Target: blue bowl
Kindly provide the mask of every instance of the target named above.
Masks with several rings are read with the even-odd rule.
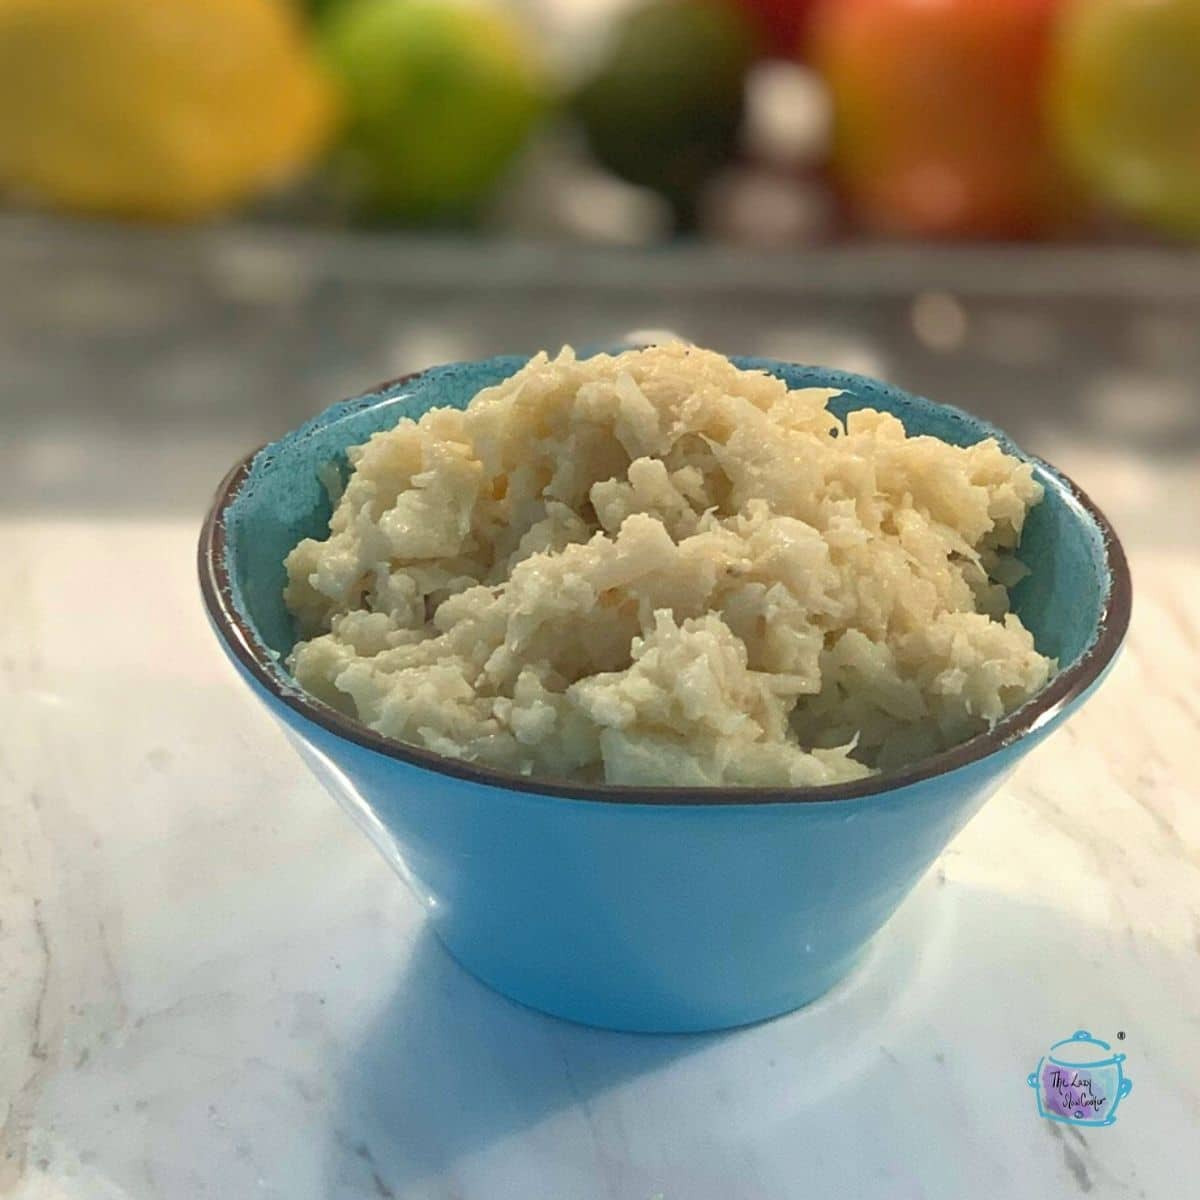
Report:
[[[331,506],[317,471],[371,434],[434,406],[464,406],[477,391],[512,374],[525,359],[506,357],[436,368],[335,406],[237,465],[221,485],[200,537],[199,571],[206,610],[227,654],[311,767],[411,886],[441,941],[466,968],[502,993],[537,1009],[593,1025],[636,1031],[700,1031],[753,1022],[803,1006],[843,977],[919,878],[1017,763],[1087,698],[1110,669],[1126,632],[1132,602],[1127,560],[1107,520],[1072,482],[975,417],[858,375],[756,359],[735,360],[778,376],[793,388],[816,386],[845,389],[830,405],[839,415],[867,405],[896,414],[909,430],[965,446],[990,435],[1033,465],[1046,493],[1027,521],[1020,554],[1033,571],[1013,592],[1013,604],[1043,652],[1058,658],[1061,670],[1041,693],[986,733],[902,771],[814,790],[644,788],[537,781],[480,767],[388,740],[303,693],[282,665],[295,637],[282,598],[285,554],[301,537],[323,535]]]

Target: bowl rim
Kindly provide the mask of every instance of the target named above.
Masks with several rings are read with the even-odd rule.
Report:
[[[396,761],[491,788],[579,801],[688,807],[841,802],[894,792],[970,766],[1005,749],[1052,721],[1097,682],[1118,653],[1128,630],[1132,605],[1132,583],[1127,558],[1116,532],[1101,510],[1073,480],[1040,458],[1020,450],[1022,458],[1061,488],[1100,530],[1111,588],[1093,641],[1075,663],[1059,673],[1030,700],[975,737],[903,768],[843,783],[797,787],[716,786],[712,788],[583,783],[526,776],[457,759],[386,737],[292,685],[288,687],[281,667],[237,609],[226,562],[226,516],[260,453],[275,442],[251,450],[231,468],[217,489],[199,535],[197,561],[202,599],[212,624],[232,656],[272,698],[329,733]],[[332,410],[386,395],[438,368],[429,368],[386,381],[349,400],[329,407],[308,424],[315,424]],[[840,379],[856,380],[930,404],[939,403],[856,373],[835,371]],[[1012,439],[986,421],[948,405],[938,405],[965,416],[974,425],[1000,436],[1010,449],[1018,449]]]

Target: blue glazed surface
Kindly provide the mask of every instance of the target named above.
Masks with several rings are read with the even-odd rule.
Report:
[[[631,1030],[688,1031],[734,1026],[790,1010],[817,997],[843,976],[918,879],[1026,752],[1087,698],[1078,694],[1012,743],[957,768],[908,785],[830,802],[642,805],[550,795],[457,777],[392,757],[325,728],[273,694],[232,655],[243,676],[285,727],[304,759],[410,884],[439,936],[458,960],[490,985],[531,1006],[586,1023]],[[316,471],[377,430],[436,405],[463,406],[477,390],[510,375],[524,360],[507,358],[443,368],[333,408],[260,453],[225,513],[225,560],[231,603],[263,646],[280,657],[294,638],[282,600],[284,556],[300,537],[323,535],[330,505]],[[1054,471],[1036,463],[1047,497],[1028,520],[1021,551],[1033,574],[1014,593],[1014,604],[1042,649],[1068,668],[1094,643],[1111,591],[1102,531]],[[895,412],[911,433],[928,433],[961,445],[994,435],[1013,453],[1021,453],[1005,436],[973,417],[861,377],[816,368],[738,359],[782,377],[790,385],[845,388],[831,406],[840,415],[859,406]],[[276,662],[280,690],[295,689]]]

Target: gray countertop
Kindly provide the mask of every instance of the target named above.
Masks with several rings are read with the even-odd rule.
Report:
[[[670,329],[728,353],[762,354],[874,372],[914,391],[969,408],[1008,429],[1031,452],[1046,454],[1064,442],[1134,452],[1172,466],[1200,450],[1200,255],[1173,249],[1092,250],[855,248],[826,249],[795,257],[762,257],[688,246],[647,252],[589,247],[427,240],[234,227],[175,232],[66,226],[13,217],[0,221],[0,413],[13,435],[0,440],[0,504],[39,511],[143,505],[148,510],[198,513],[223,470],[239,453],[284,431],[332,401],[395,375],[440,361],[603,342],[633,329]],[[70,457],[85,440],[92,449],[85,464]],[[117,484],[137,475],[140,494]]]

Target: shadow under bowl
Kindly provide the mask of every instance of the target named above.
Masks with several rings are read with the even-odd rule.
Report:
[[[1032,573],[1013,590],[1012,603],[1044,653],[1058,658],[1061,669],[1041,693],[982,735],[903,770],[825,789],[640,788],[541,781],[486,769],[384,738],[305,694],[282,666],[295,637],[283,600],[285,554],[303,537],[324,535],[332,507],[318,473],[373,433],[436,406],[463,407],[479,389],[508,377],[526,360],[507,357],[435,368],[339,404],[237,464],[222,484],[200,534],[199,571],[205,608],[225,651],[251,688],[278,719],[302,757],[410,885],[443,943],[468,971],[526,1005],[587,1024],[636,1031],[675,1032],[721,1029],[760,1020],[811,1002],[841,978],[932,862],[1025,754],[1082,704],[1110,669],[1128,628],[1132,590],[1125,556],[1108,521],[1074,484],[980,419],[859,375],[759,359],[733,360],[780,376],[791,388],[817,386],[843,390],[829,405],[839,416],[865,406],[895,413],[908,430],[965,446],[990,436],[1032,465],[1046,495],[1027,520],[1020,553]]]

